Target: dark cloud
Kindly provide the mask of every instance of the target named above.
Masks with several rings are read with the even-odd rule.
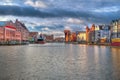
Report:
[[[75,18],[80,17],[84,16],[82,17],[87,16],[85,17],[90,16],[92,16],[87,13],[82,11],[81,12],[69,10],[57,9],[53,9],[49,10],[51,9],[46,9],[43,11],[44,10],[39,10],[32,7],[27,7],[13,6],[0,6],[0,14],[3,15],[9,15],[22,16],[37,17],[43,18],[54,17],[77,17]]]
[[[59,18],[65,17],[80,18],[84,18],[85,20],[92,21],[97,21],[95,22],[103,21],[107,22],[106,20],[114,19],[114,18],[118,17],[119,10],[118,13],[97,13],[89,11],[82,10],[76,11],[73,10],[59,9],[54,8],[56,9],[46,9],[42,10],[31,7],[27,7],[13,6],[0,6],[0,15],[8,15],[23,16],[33,17],[46,18],[52,18],[61,17]],[[115,15],[116,14],[118,15]]]
[[[119,6],[120,1],[118,0],[81,0],[29,0],[34,4],[29,3],[25,4],[27,0],[9,0],[11,1],[5,0],[1,0],[0,5],[0,15],[3,16],[7,16],[11,15],[15,17],[16,15],[19,19],[21,17],[25,23],[29,24],[28,28],[29,28],[30,31],[63,31],[64,28],[65,30],[65,26],[69,26],[73,30],[79,29],[83,30],[84,26],[94,23],[95,24],[103,24],[101,23],[109,24],[112,20],[120,18],[120,4]],[[16,6],[14,5],[1,5],[5,3],[7,4],[9,2],[13,4],[16,4]],[[43,7],[39,6],[38,4],[44,4],[42,5],[46,7]],[[71,18],[71,19],[68,23],[69,18]],[[79,20],[81,21],[83,22],[79,22]],[[35,19],[36,18],[38,19]]]
[[[3,15],[10,15],[19,16],[23,16],[36,17],[43,17],[41,18],[48,17],[53,17],[54,15],[50,13],[44,12],[43,12],[32,7],[27,7],[13,6],[0,6],[0,14]]]

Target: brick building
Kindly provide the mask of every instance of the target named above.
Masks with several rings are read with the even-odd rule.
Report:
[[[17,18],[15,22],[16,23],[14,23],[16,28],[16,32],[17,31],[21,33],[21,41],[24,42],[28,41],[29,39],[29,31],[26,27],[25,24],[19,21],[18,20]]]
[[[29,40],[32,44],[33,43],[37,41],[38,33],[39,32],[29,32]]]
[[[54,40],[54,35],[50,35],[44,34],[45,40],[47,42],[53,42]]]
[[[13,41],[16,42],[20,42],[20,43],[25,40],[26,42],[28,39],[28,33],[29,35],[28,31],[29,32],[25,26],[26,25],[22,24],[19,20],[20,26],[19,28],[16,23],[17,22],[13,23],[12,21],[0,21],[0,43],[13,42]]]

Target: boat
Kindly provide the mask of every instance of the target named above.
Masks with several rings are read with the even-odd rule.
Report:
[[[43,35],[41,33],[36,42],[38,44],[45,44],[45,40]]]
[[[111,46],[120,46],[120,38],[114,38],[112,39],[111,40]]]

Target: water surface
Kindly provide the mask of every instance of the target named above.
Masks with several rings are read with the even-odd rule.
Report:
[[[0,80],[120,80],[120,48],[111,47],[107,46],[100,46],[80,45],[69,44],[59,43],[49,43],[47,44],[33,44],[22,46],[0,46]]]

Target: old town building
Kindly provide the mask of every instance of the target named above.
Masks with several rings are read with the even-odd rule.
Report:
[[[75,32],[72,32],[71,35],[70,41],[72,42],[76,42],[77,40],[77,36]]]
[[[33,43],[37,41],[38,33],[39,32],[29,32],[29,40],[32,44]]]
[[[47,42],[53,42],[54,40],[54,35],[52,34],[50,35],[44,34],[45,40]]]
[[[16,39],[15,32],[16,34],[16,29],[13,22],[11,21],[0,21],[0,42],[4,42],[15,41]]]
[[[95,26],[95,42],[102,42],[100,43],[110,42],[110,39],[111,35],[110,26],[108,25],[97,25],[99,26]]]
[[[95,39],[95,26],[94,23],[91,27],[90,29],[87,25],[86,30],[86,41],[89,43],[94,43]]]
[[[5,43],[16,42],[20,42],[20,43],[24,40],[28,40],[28,32],[29,32],[25,26],[25,25],[21,23],[22,28],[23,27],[20,31],[20,29],[17,25],[16,27],[16,23],[14,23],[11,21],[0,21],[0,43]],[[24,35],[25,38],[23,38]],[[20,22],[20,21],[19,20],[19,22]],[[26,34],[23,34],[24,33]]]
[[[77,36],[75,32],[71,32],[70,30],[64,30],[65,38],[65,42],[76,42],[77,40]]]
[[[0,42],[3,42],[4,40],[4,27],[5,23],[6,22],[2,21],[0,23]]]
[[[63,37],[58,37],[53,40],[56,42],[64,42],[65,40],[65,38]]]
[[[64,30],[65,38],[65,42],[69,42],[70,41],[70,37],[71,33],[70,30]]]
[[[86,31],[76,31],[77,35],[77,42],[86,42]]]
[[[113,20],[111,24],[111,28],[112,36],[110,37],[115,38],[120,38],[120,19],[118,20]]]
[[[21,39],[24,43],[24,41],[28,41],[29,39],[29,31],[26,27],[25,24],[19,21],[18,20],[17,18],[15,22],[16,30],[19,32],[21,32]]]
[[[15,41],[16,39],[15,32],[16,34],[16,29],[13,22],[12,21],[8,21],[7,23],[6,21],[6,26],[4,26],[5,32],[4,31],[5,35],[4,37],[5,41]]]
[[[113,20],[111,23],[111,45],[114,46],[120,46],[120,19],[116,20]]]

